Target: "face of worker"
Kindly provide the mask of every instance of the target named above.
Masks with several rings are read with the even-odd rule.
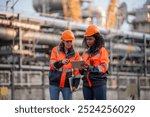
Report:
[[[90,37],[85,37],[86,41],[88,47],[92,47],[93,46],[95,42],[95,38],[92,36],[88,36]]]
[[[64,41],[63,39],[63,42],[65,46],[66,49],[70,49],[72,46],[72,40]]]

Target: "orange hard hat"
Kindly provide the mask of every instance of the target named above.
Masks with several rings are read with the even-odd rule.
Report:
[[[74,40],[75,38],[75,37],[72,31],[70,30],[66,30],[62,33],[61,38],[61,39],[66,41],[70,40]]]
[[[89,25],[91,26],[88,26],[84,35],[85,36],[92,36],[94,34],[99,32],[99,31],[98,27],[94,25]]]

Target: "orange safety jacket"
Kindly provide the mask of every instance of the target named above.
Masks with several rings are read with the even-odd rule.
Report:
[[[106,48],[102,47],[101,49],[98,48],[94,50],[91,52],[88,50],[84,52],[83,53],[82,58],[89,66],[89,68],[87,69],[81,70],[80,72],[83,76],[84,74],[83,81],[83,85],[86,86],[92,87],[93,86],[105,84],[107,79],[106,76],[107,73],[106,73],[108,69],[109,59],[108,50],[107,52]]]
[[[73,49],[69,50],[69,51],[66,55],[65,52],[64,52],[62,47],[61,49],[58,45],[56,48],[55,46],[52,50],[50,58],[50,71],[49,76],[50,84],[52,85],[56,85],[62,88],[65,87],[69,87],[69,78],[73,76],[74,74],[74,77],[80,77],[80,73],[78,69],[73,69],[71,63],[69,63],[65,65],[62,64],[62,60],[66,59],[73,60],[80,60],[80,57],[78,52]],[[78,81],[73,84],[76,86],[76,88],[79,83],[79,81]]]

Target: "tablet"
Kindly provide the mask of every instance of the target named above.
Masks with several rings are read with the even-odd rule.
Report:
[[[70,61],[72,65],[73,68],[81,68],[79,67],[83,64],[86,64],[85,61],[81,60],[79,61]]]

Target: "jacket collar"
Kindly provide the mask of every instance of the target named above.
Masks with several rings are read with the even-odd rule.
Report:
[[[59,46],[59,51],[64,53],[66,56],[66,58],[74,57],[75,55],[75,50],[73,48],[69,49],[67,53],[65,53],[64,47]]]
[[[93,56],[99,52],[99,48],[89,48],[89,50],[88,48],[86,52],[91,56]]]

